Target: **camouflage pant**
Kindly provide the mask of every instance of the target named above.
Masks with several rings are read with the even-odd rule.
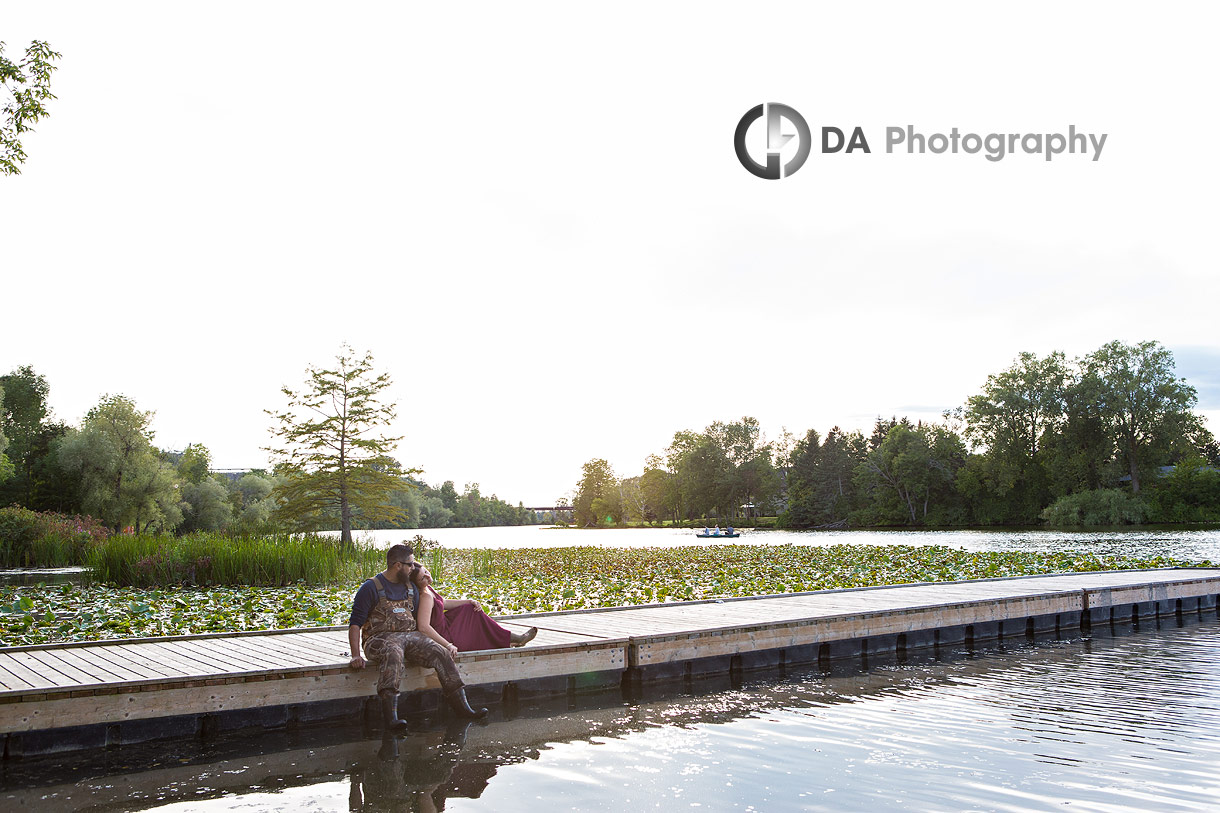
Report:
[[[380,674],[377,686],[377,692],[398,692],[407,664],[435,669],[444,693],[448,694],[463,687],[456,665],[446,649],[420,631],[410,632],[382,633],[373,636],[364,643],[364,650],[368,660],[379,665]]]

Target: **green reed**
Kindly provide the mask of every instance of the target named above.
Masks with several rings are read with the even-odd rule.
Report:
[[[220,534],[198,533],[180,537],[161,535],[123,535],[113,537],[89,549],[85,562],[94,581],[134,586],[151,586],[175,584],[279,586],[295,583],[322,584],[350,581],[380,570],[384,565],[384,552],[366,545],[343,546],[335,538],[311,534],[235,537]]]

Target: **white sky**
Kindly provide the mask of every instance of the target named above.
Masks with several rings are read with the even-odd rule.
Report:
[[[395,381],[402,459],[432,483],[474,481],[512,503],[547,504],[572,488],[586,459],[604,456],[626,477],[681,430],[753,414],[771,439],[787,429],[869,428],[877,415],[933,416],[962,402],[1022,351],[1086,353],[1108,341],[1156,339],[1173,349],[1215,431],[1220,413],[1220,336],[1216,335],[1217,107],[1211,100],[1219,67],[1216,4],[1025,3],[680,5],[606,4],[0,3],[0,36],[11,59],[38,37],[62,53],[50,115],[24,142],[29,156],[21,177],[0,178],[0,373],[28,363],[48,378],[56,417],[75,423],[105,393],[124,393],[155,414],[156,443],[169,448],[203,442],[220,468],[265,465],[269,409],[281,406],[280,385],[300,386],[306,364],[332,361],[341,341],[370,351]],[[874,153],[811,157],[799,174],[777,182],[751,177],[734,158],[732,132],[745,110],[771,100],[795,106],[813,126],[863,127]],[[1108,132],[1102,159],[885,155],[884,127],[910,124],[924,132]]]

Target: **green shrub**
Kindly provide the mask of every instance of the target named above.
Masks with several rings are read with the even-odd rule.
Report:
[[[1172,472],[1150,484],[1149,492],[1150,512],[1149,521],[1167,523],[1204,522],[1220,522],[1220,472],[1209,466],[1200,457],[1179,462]]]
[[[48,512],[36,512],[20,507],[0,508],[0,565],[8,567],[59,567],[83,564],[89,543],[105,539],[110,532],[93,517],[72,516]]]
[[[1118,489],[1097,489],[1068,495],[1057,500],[1050,506],[1041,512],[1041,516],[1048,524],[1058,526],[1084,526],[1140,524],[1147,520],[1148,506],[1144,501]]]
[[[35,512],[16,506],[0,509],[0,564],[6,567],[12,567],[26,565],[30,557],[30,548],[40,534],[39,515]]]

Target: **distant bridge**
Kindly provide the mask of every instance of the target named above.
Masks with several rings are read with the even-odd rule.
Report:
[[[575,510],[572,506],[556,506],[554,507],[527,507],[526,510],[530,510],[538,513],[567,511],[570,512]]]

